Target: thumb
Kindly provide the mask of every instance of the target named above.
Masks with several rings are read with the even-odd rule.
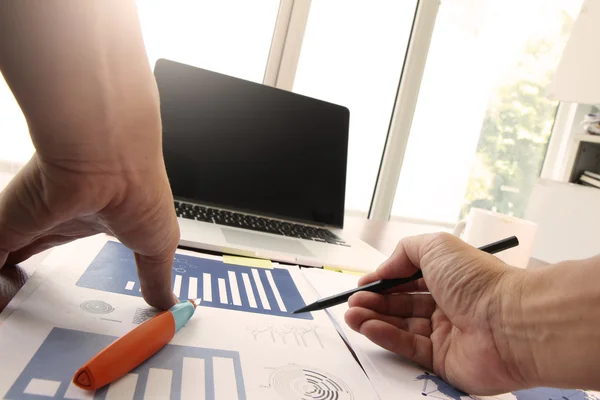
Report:
[[[393,254],[375,271],[362,277],[358,283],[362,285],[381,279],[391,279],[411,276],[421,268],[423,275],[423,279],[400,286],[403,291],[429,291],[427,283],[431,284],[432,275],[439,275],[437,270],[442,269],[446,266],[453,266],[457,268],[462,264],[463,255],[470,255],[477,256],[477,250],[467,244],[455,236],[448,233],[442,232],[405,237],[398,244]]]
[[[28,245],[53,225],[52,217],[48,212],[43,200],[42,186],[40,172],[34,157],[20,170],[0,194],[0,268],[5,264],[10,253],[17,251]]]
[[[375,271],[365,275],[359,279],[358,284],[360,286],[382,279],[393,279],[397,278],[408,277],[417,272],[420,268],[418,253],[422,244],[426,239],[425,235],[418,235],[404,238],[399,242],[391,256],[378,267]]]
[[[371,277],[365,276],[374,280],[404,277],[414,274],[418,269],[422,269],[423,279],[402,286],[403,291],[413,291],[426,290],[437,296],[436,301],[442,296],[456,288],[467,288],[469,293],[475,293],[493,284],[507,266],[495,256],[483,252],[451,234],[443,232],[409,237],[402,239],[399,243],[393,255],[374,272]]]

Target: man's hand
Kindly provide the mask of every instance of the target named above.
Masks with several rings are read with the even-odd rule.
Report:
[[[0,197],[0,268],[6,261],[15,263],[51,246],[101,232],[111,233],[135,252],[143,297],[148,303],[164,310],[177,302],[171,290],[171,276],[174,253],[179,240],[179,231],[171,192],[162,155],[162,131],[157,88],[145,50],[134,0],[21,0],[17,2],[0,2],[0,70],[24,113],[36,152],[25,168],[19,172]]]
[[[360,278],[359,286],[381,279],[412,276],[420,267],[424,278],[395,289],[393,294],[379,294],[360,292],[350,297],[346,320],[350,327],[384,348],[401,355],[431,370],[458,388],[473,394],[486,395],[502,393],[527,386],[529,377],[523,374],[528,371],[516,363],[514,352],[519,351],[528,356],[527,342],[510,345],[504,334],[504,301],[519,298],[521,278],[525,271],[507,266],[496,257],[475,249],[450,234],[441,234],[406,238],[399,243],[394,253],[377,271]]]
[[[77,239],[103,232],[115,235],[118,239],[135,252],[142,293],[145,299],[150,305],[163,309],[171,307],[177,300],[171,290],[171,273],[174,253],[180,238],[169,185],[164,170],[158,162],[155,170],[143,171],[113,171],[109,172],[93,171],[74,171],[46,163],[36,154],[0,195],[0,267],[6,263],[16,264],[45,249]]]

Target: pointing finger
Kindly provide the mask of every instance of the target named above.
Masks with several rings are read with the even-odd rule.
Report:
[[[135,253],[135,255],[142,294],[147,303],[152,306],[161,309],[168,309],[179,301],[172,291],[172,268],[174,253],[166,252],[157,256],[146,256]]]
[[[109,218],[108,226],[118,239],[135,253],[138,274],[143,297],[148,304],[159,309],[167,309],[176,304],[178,300],[172,291],[172,270],[175,252],[180,238],[179,227],[168,182],[165,174],[150,187],[141,185],[138,193],[147,190],[145,199],[153,199],[153,201],[146,200],[140,205],[138,196],[133,199]]]
[[[353,307],[346,312],[345,317],[345,321],[352,329],[359,330],[363,322],[369,320],[380,320],[388,323],[404,331],[423,336],[430,337],[432,330],[432,323],[431,319],[425,318],[403,318],[395,316],[384,315],[370,309],[359,307]]]
[[[351,296],[348,302],[349,307],[360,307],[370,309],[378,313],[398,317],[417,317],[430,318],[435,310],[436,304],[432,296],[428,294],[413,294],[401,293],[390,295],[383,295],[364,291],[366,292],[359,292]]]
[[[433,366],[433,346],[430,338],[405,331],[387,322],[376,319],[371,319],[362,323],[358,330],[362,334],[374,343],[383,348],[407,358],[426,368],[431,370]]]

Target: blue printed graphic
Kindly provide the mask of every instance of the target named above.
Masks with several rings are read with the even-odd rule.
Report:
[[[176,254],[172,271],[173,291],[181,300],[200,298],[202,307],[210,307],[302,319],[314,319],[310,313],[292,314],[293,311],[306,305],[295,284],[288,270],[279,268],[267,269],[232,265],[215,260]],[[142,297],[133,253],[120,243],[108,241],[77,282],[77,286],[104,291]]]
[[[237,399],[245,400],[246,396],[239,354],[238,352],[168,344],[148,360],[129,373],[136,377],[135,386],[130,393],[125,391],[113,393],[117,398],[128,399],[144,399],[146,390],[152,370],[170,371],[170,399],[180,399],[182,392],[189,396],[191,389],[201,398],[215,399],[215,382],[224,377],[234,377],[235,381],[227,381],[230,390],[237,391]],[[70,398],[68,390],[72,389],[71,381],[76,371],[91,358],[117,338],[115,337],[59,328],[54,328],[34,355],[6,395],[5,399],[36,399],[45,398],[57,399]],[[32,381],[44,382],[54,393],[33,393]],[[94,392],[94,400],[105,399],[112,385],[117,385],[119,380]],[[190,368],[201,363],[202,369]],[[204,391],[204,396],[197,392],[199,387]]]
[[[512,392],[518,400],[600,400],[595,396],[585,391],[579,390],[548,388],[541,387],[533,389]]]
[[[429,396],[440,399],[447,400],[445,399],[454,400],[461,400],[461,397],[469,397],[469,395],[455,388],[451,385],[447,383],[441,378],[435,375],[425,372],[424,374],[417,376],[416,380],[423,380],[424,384],[422,392],[422,396]],[[430,385],[429,383],[433,383],[435,385]]]
[[[511,393],[519,400],[600,400],[592,394],[585,391],[579,390],[548,388],[541,387],[532,389],[517,391]],[[425,381],[421,395],[443,400],[460,400],[464,398],[478,399],[478,397],[469,395],[455,388],[446,382],[441,378],[435,375],[426,372],[416,377],[416,379]]]

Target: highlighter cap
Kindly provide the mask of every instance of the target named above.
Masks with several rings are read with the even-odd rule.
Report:
[[[177,331],[187,323],[187,322],[193,315],[195,311],[196,306],[201,301],[199,300],[193,300],[183,301],[177,304],[168,310],[172,313],[175,323],[175,331]]]

